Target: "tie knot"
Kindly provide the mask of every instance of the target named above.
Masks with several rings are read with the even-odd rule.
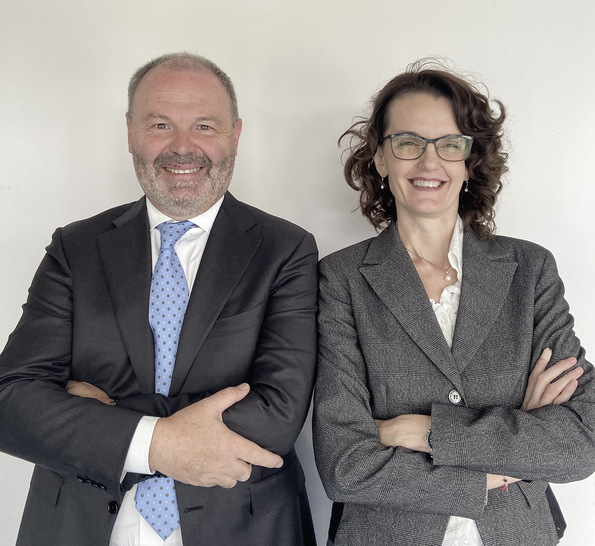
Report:
[[[176,222],[165,222],[158,225],[157,228],[161,234],[161,248],[173,248],[180,238],[190,229],[197,226],[193,222],[186,220],[188,221]]]

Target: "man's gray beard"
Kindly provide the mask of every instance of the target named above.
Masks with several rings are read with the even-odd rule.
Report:
[[[235,162],[235,154],[230,154],[216,164],[209,162],[207,168],[206,176],[200,190],[191,198],[176,198],[164,189],[162,182],[158,179],[157,172],[160,163],[164,163],[159,156],[152,165],[148,165],[140,155],[133,150],[132,153],[134,166],[139,184],[149,199],[160,211],[177,218],[189,218],[194,217],[208,210],[227,190],[231,181]],[[175,163],[182,164],[206,165],[206,161],[190,162],[183,157],[176,158]]]

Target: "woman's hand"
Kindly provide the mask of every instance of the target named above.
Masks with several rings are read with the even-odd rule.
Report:
[[[527,389],[521,410],[528,411],[550,404],[560,404],[569,400],[578,386],[578,380],[585,370],[579,367],[570,371],[555,381],[556,378],[576,365],[577,361],[574,357],[567,358],[558,362],[546,370],[552,353],[551,349],[545,349],[536,364],[529,377]],[[386,420],[375,420],[379,433],[381,443],[388,447],[403,447],[416,451],[429,453],[429,447],[425,439],[427,432],[431,427],[431,417],[426,415],[412,414],[405,414]],[[504,478],[508,478],[508,483],[512,483],[518,479],[488,474],[488,488],[502,487]]]
[[[82,382],[70,380],[66,386],[66,390],[69,394],[81,397],[93,398],[108,405],[112,405],[114,401],[101,389],[87,382]]]
[[[374,420],[378,429],[381,443],[389,447],[404,447],[416,451],[420,451],[429,453],[429,447],[425,439],[428,430],[431,429],[431,417],[426,415],[412,414],[405,414],[386,420]]]
[[[560,375],[576,365],[577,361],[574,357],[567,358],[558,362],[546,370],[546,367],[550,360],[552,353],[551,349],[546,348],[542,353],[530,375],[524,400],[521,409],[527,411],[551,404],[559,405],[569,400],[578,386],[578,380],[585,371],[579,367],[565,374],[559,380],[553,381]],[[501,475],[487,474],[487,489],[494,489],[503,487],[520,480],[516,478]]]
[[[504,492],[508,486],[512,483],[517,482],[522,480],[520,479],[507,476],[491,474],[487,474],[487,490],[501,488]]]
[[[567,373],[562,377],[554,381],[560,375],[576,365],[577,361],[574,357],[567,358],[558,362],[546,370],[546,367],[550,360],[552,353],[551,349],[546,348],[541,355],[529,377],[526,393],[521,409],[527,411],[551,404],[561,404],[569,400],[578,386],[578,380],[584,372],[581,367],[577,367]]]

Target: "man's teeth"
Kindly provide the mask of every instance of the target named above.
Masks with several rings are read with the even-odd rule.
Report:
[[[423,180],[415,179],[413,180],[412,181],[413,185],[417,187],[436,188],[441,186],[442,182],[433,180]]]
[[[201,167],[190,169],[177,169],[166,167],[164,168],[169,172],[176,174],[188,174],[198,172],[201,168]]]

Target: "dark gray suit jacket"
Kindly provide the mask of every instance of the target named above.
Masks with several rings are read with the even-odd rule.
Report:
[[[231,489],[193,487],[177,483],[184,546],[211,544],[249,545],[314,544],[314,539],[304,486],[304,476],[292,447],[308,411],[315,367],[317,287],[317,250],[312,236],[296,226],[241,203],[227,194],[214,224],[191,295],[184,322],[169,398],[154,394],[154,358],[152,334],[148,322],[151,255],[145,199],[57,230],[35,277],[21,319],[0,358],[0,450],[36,464],[17,544],[24,546],[107,546],[123,493],[120,480],[127,449],[141,415],[166,416],[225,387],[247,381],[253,386],[250,395],[224,413],[224,423],[240,434],[285,457],[285,465],[280,471],[255,467],[251,479]],[[91,382],[119,402],[116,407],[67,394],[63,388],[69,379]]]
[[[573,323],[553,258],[547,250],[528,242],[500,236],[482,243],[472,231],[464,233],[462,290],[452,349],[447,345],[422,284],[393,224],[378,236],[323,259],[320,264],[319,369],[315,390],[314,443],[319,471],[329,497],[345,506],[336,505],[330,535],[337,545],[440,546],[450,515],[476,519],[485,546],[545,546],[558,541],[545,493],[548,482],[567,482],[588,477],[595,469],[595,387],[593,368],[573,331]],[[531,368],[545,347],[553,348],[552,362],[574,355],[585,372],[571,401],[561,406],[548,406],[528,412],[520,410]],[[374,421],[410,413],[431,414],[434,455],[381,445]],[[486,497],[486,472],[524,478],[506,491],[491,490]]]

